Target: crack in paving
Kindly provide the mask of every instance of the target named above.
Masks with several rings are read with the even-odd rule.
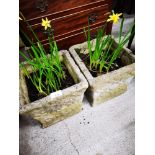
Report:
[[[68,126],[64,121],[65,126],[68,131],[68,135],[70,142],[74,149],[77,153],[79,155],[80,155],[78,150],[74,144],[73,143],[71,139],[70,131]]]

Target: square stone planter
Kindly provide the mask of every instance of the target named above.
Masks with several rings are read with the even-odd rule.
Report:
[[[20,115],[25,115],[29,116],[38,121],[41,123],[43,128],[47,127],[53,124],[73,115],[81,111],[83,97],[85,92],[88,87],[88,85],[87,81],[71,57],[68,51],[63,50],[59,52],[61,57],[61,61],[64,63],[73,79],[76,84],[70,87],[55,92],[43,98],[30,103],[30,100],[28,95],[28,91],[24,75],[22,70],[20,70],[20,90],[19,94],[20,110],[19,109]],[[32,72],[30,66],[25,63],[26,66],[28,70],[28,71]]]
[[[127,87],[131,79],[134,78],[135,74],[135,58],[131,51],[131,50],[128,49],[124,47],[122,51],[120,56],[121,60],[125,65],[125,66],[116,70],[109,72],[110,73],[99,75],[101,76],[93,77],[91,74],[84,63],[79,56],[76,51],[79,51],[83,53],[88,53],[87,42],[83,42],[85,43],[75,45],[69,48],[70,53],[77,64],[88,81],[89,87],[86,92],[86,96],[89,102],[90,102],[92,106],[102,103],[119,95],[123,93],[127,90]],[[93,45],[93,49],[95,47],[96,39],[95,39],[91,41]],[[114,44],[112,48],[113,50],[118,45],[114,40]]]

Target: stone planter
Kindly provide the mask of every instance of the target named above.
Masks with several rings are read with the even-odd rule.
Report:
[[[86,96],[88,100],[91,104],[93,106],[104,102],[123,93],[127,90],[127,87],[131,79],[134,78],[135,74],[135,58],[131,51],[131,50],[128,49],[124,47],[121,54],[121,60],[125,65],[125,66],[121,68],[114,71],[108,72],[110,73],[99,75],[101,76],[93,77],[79,56],[76,51],[80,51],[83,53],[87,53],[88,49],[87,46],[87,42],[83,42],[85,43],[75,45],[69,48],[70,53],[77,64],[88,81],[89,87],[86,92]],[[114,44],[112,48],[114,48],[118,45],[117,44],[114,40]],[[93,46],[95,45],[96,40],[95,38],[92,42]]]
[[[84,93],[88,87],[88,85],[87,81],[71,57],[68,51],[62,50],[64,51],[60,51],[61,61],[64,61],[63,62],[67,68],[70,74],[73,78],[76,84],[72,86],[62,90],[57,91],[43,98],[36,101],[30,103],[25,78],[23,74],[22,70],[20,70],[20,92],[19,97],[20,105],[20,109],[19,111],[21,115],[26,115],[30,116],[41,123],[43,128],[47,127],[53,124],[73,115],[81,111],[82,102],[84,94]],[[27,65],[28,70],[31,71],[31,68],[25,62],[25,65]]]

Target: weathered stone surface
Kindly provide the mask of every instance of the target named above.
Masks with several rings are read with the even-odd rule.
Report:
[[[99,76],[94,78],[89,71],[78,55],[76,51],[76,49],[81,50],[84,54],[86,50],[87,52],[87,42],[83,42],[85,43],[75,45],[69,48],[70,53],[74,59],[89,83],[89,87],[86,92],[86,96],[92,106],[102,103],[125,92],[127,89],[128,84],[133,77],[134,79],[135,73],[135,58],[131,51],[128,49],[124,47],[121,53],[120,57],[125,66],[117,70]],[[112,48],[113,50],[117,45],[117,44],[114,40],[114,44]],[[96,40],[96,39],[92,40],[92,44],[94,47]]]
[[[30,116],[41,123],[43,128],[46,127],[73,115],[81,111],[82,101],[85,92],[88,86],[87,80],[85,78],[82,74],[77,66],[69,54],[68,51],[60,51],[61,58],[64,63],[66,66],[70,74],[73,78],[76,84],[72,86],[62,90],[52,93],[49,95],[39,100],[30,103],[29,97],[28,96],[27,87],[25,82],[25,78],[21,69],[20,74],[20,99],[19,97],[20,103],[20,111],[19,111],[21,115],[26,115]],[[29,71],[31,72],[31,67],[27,66]],[[25,65],[27,65],[26,62]]]

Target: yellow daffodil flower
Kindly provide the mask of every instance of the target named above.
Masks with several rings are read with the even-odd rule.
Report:
[[[51,21],[47,19],[47,16],[45,21],[42,17],[42,25],[45,29],[46,31],[48,27],[51,28],[50,21],[51,23]]]
[[[116,12],[116,15],[113,11],[113,14],[109,16],[109,20],[108,18],[107,22],[113,21],[114,24],[118,22],[119,18],[122,14],[122,13],[117,14]]]

